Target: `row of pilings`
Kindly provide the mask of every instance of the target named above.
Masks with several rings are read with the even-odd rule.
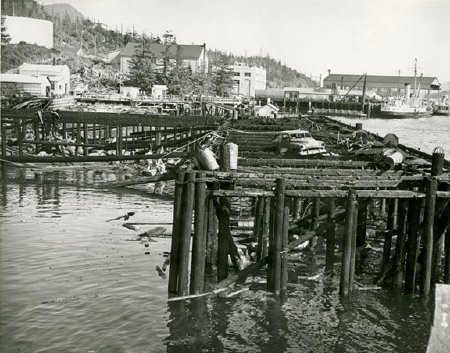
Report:
[[[393,172],[387,176],[373,175],[373,171],[361,169],[354,188],[348,186],[351,170],[340,169],[341,176],[318,170],[317,174],[325,177],[315,180],[314,187],[306,188],[301,168],[293,168],[291,173],[281,168],[266,168],[264,174],[256,167],[254,172],[229,171],[221,172],[197,171],[181,171],[177,172],[174,196],[173,229],[170,260],[169,291],[170,296],[184,297],[213,291],[229,285],[266,265],[267,290],[277,295],[287,290],[289,252],[307,240],[313,248],[318,236],[325,238],[325,272],[331,275],[340,267],[340,294],[346,298],[355,288],[355,269],[358,258],[358,250],[366,241],[368,218],[375,208],[379,216],[384,217],[385,230],[381,235],[384,240],[380,272],[373,275],[378,284],[388,283],[392,288],[400,288],[411,292],[419,289],[425,296],[429,295],[433,283],[441,281],[450,283],[449,185],[448,174],[443,174],[444,154],[438,149],[433,155],[433,162],[430,174],[399,177]],[[256,258],[248,267],[243,267],[230,230],[232,207],[231,199],[252,199],[253,237],[257,241]],[[306,223],[307,229],[296,239],[290,239],[291,231]],[[344,165],[359,164],[351,161],[329,161],[334,170]],[[338,249],[342,255],[340,261],[335,257]]]

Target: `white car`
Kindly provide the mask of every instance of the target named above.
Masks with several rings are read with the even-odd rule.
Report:
[[[324,142],[320,141],[314,139],[308,131],[304,130],[288,130],[286,131],[281,131],[275,138],[272,142],[272,147],[274,147],[277,152],[282,155],[312,155],[326,153]]]

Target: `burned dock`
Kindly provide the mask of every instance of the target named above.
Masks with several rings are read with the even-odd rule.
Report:
[[[34,111],[3,111],[2,132],[2,163],[53,163],[104,162],[134,160],[180,158],[172,170],[160,175],[126,179],[107,186],[127,186],[163,180],[175,180],[173,224],[168,290],[172,300],[214,293],[265,267],[267,289],[277,295],[286,291],[289,281],[295,281],[295,273],[289,265],[290,253],[301,247],[324,248],[326,261],[323,269],[326,275],[340,277],[340,294],[347,298],[355,289],[355,270],[359,265],[368,234],[368,221],[376,219],[384,230],[375,233],[383,244],[380,268],[372,275],[375,283],[409,291],[420,291],[428,297],[434,283],[450,283],[449,186],[448,161],[438,147],[431,156],[398,143],[393,136],[379,137],[362,130],[362,125],[353,128],[321,116],[270,120],[234,120],[220,116],[177,117],[100,113],[59,112],[63,140],[49,140],[48,136],[53,127],[52,116],[47,113],[43,118]],[[328,155],[323,157],[295,158],[274,153],[269,143],[278,132],[304,128],[327,145]],[[220,169],[206,168],[189,162],[206,144],[218,151]],[[73,146],[70,153],[48,153],[38,157],[30,146],[50,146],[54,149],[64,146]],[[400,162],[383,154],[388,146],[402,155]],[[239,149],[239,159],[234,154],[236,144]],[[211,144],[211,137],[218,138]]]

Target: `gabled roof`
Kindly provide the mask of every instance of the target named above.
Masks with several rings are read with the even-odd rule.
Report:
[[[21,83],[38,84],[42,84],[50,86],[50,82],[48,81],[47,77],[41,76],[36,76],[20,74],[0,74],[0,82],[11,83]]]
[[[24,63],[19,67],[19,71],[36,71],[36,72],[40,71],[44,72],[49,72],[62,73],[66,71],[70,71],[68,66],[66,65],[52,65],[38,64],[34,64]]]
[[[414,76],[395,76],[373,75],[367,75],[367,83],[392,84],[414,84]],[[364,80],[361,75],[345,74],[329,74],[324,80],[324,82],[334,82],[339,83],[342,81],[345,83],[351,82],[354,83],[361,78],[360,83],[362,84]],[[416,79],[417,85],[420,81],[421,85],[426,85],[439,87],[440,83],[437,77],[417,77]]]
[[[143,45],[150,50],[157,59],[161,59],[164,57],[164,53],[166,49],[166,45],[164,44],[152,43],[148,44],[136,43],[129,42],[120,52],[118,55],[120,57],[131,57],[137,53],[142,51]],[[185,45],[171,44],[169,47],[169,52],[172,57],[175,58],[177,54],[177,48],[180,47],[183,59],[188,60],[198,60],[201,56],[204,49],[204,45]]]

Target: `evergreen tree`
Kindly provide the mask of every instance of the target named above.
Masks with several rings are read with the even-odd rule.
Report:
[[[192,73],[190,67],[186,67],[183,62],[182,47],[177,45],[177,49],[175,63],[168,76],[167,85],[168,89],[168,93],[174,95],[185,95],[191,93],[192,89],[192,85],[191,78]]]
[[[223,56],[215,62],[216,64],[212,71],[212,92],[218,96],[229,96],[231,89],[233,86],[233,74],[232,70],[230,66],[230,61],[228,57]]]
[[[157,79],[154,68],[155,62],[155,56],[144,43],[142,50],[138,52],[132,57],[130,65],[129,79],[125,83],[133,86],[140,87],[142,90],[150,92],[153,85],[157,83]]]
[[[7,33],[6,32],[6,28],[4,22],[5,24],[5,17],[3,16],[1,16],[1,45],[4,45],[9,43],[11,39],[9,34]]]

